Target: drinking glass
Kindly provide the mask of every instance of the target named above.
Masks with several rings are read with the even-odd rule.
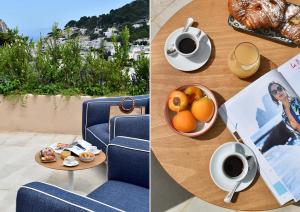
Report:
[[[234,49],[229,56],[228,60],[228,64],[230,69],[234,74],[240,78],[246,78],[251,76],[256,73],[259,68],[260,64],[260,54],[258,49],[254,44],[247,42],[242,42],[237,45]]]

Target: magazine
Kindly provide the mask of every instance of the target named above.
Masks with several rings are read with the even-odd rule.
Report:
[[[78,156],[82,153],[87,151],[87,150],[93,145],[82,139],[79,139],[75,140],[70,144],[55,143],[50,145],[50,147],[58,154],[62,154],[60,153],[64,150],[68,150],[72,152]],[[63,146],[66,145],[65,147]]]
[[[281,206],[291,200],[297,201],[300,200],[300,107],[300,54],[299,54],[276,69],[270,71],[248,86],[223,104],[219,109],[219,113],[229,129],[237,140],[241,140],[252,149],[256,156],[260,167],[260,173],[265,182]]]

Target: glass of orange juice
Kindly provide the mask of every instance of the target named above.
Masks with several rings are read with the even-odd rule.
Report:
[[[64,159],[69,156],[71,156],[71,152],[67,150],[63,150],[61,153],[61,158]]]
[[[260,64],[260,54],[258,49],[254,44],[247,42],[242,42],[237,45],[229,56],[228,60],[228,64],[231,71],[240,78],[246,78],[251,76],[256,73],[259,68]]]

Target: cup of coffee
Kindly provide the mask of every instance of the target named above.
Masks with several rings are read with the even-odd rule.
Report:
[[[98,151],[97,146],[90,146],[89,151],[93,153],[97,152]]]
[[[178,35],[175,41],[175,48],[178,53],[185,57],[190,57],[192,56],[198,51],[199,47],[199,37],[193,34],[188,32],[185,32]]]
[[[226,177],[227,177],[235,181],[239,181],[241,180],[247,175],[248,171],[248,162],[245,156],[239,153],[233,153],[229,155],[223,160],[222,169],[222,171]]]
[[[75,160],[75,157],[73,156],[69,156],[64,159],[68,164],[72,164]]]

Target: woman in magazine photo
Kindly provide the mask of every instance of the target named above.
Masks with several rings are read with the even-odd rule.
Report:
[[[282,107],[282,116],[283,120],[273,127],[268,136],[261,149],[260,150],[265,158],[285,185],[293,195],[296,201],[300,200],[300,161],[298,156],[300,152],[300,99],[289,93],[288,90],[279,83],[274,81],[268,84],[268,88],[269,94],[274,103],[280,107],[280,103]]]
[[[300,99],[296,97],[294,97],[288,94],[287,90],[280,84],[276,82],[271,82],[268,87],[269,95],[270,93],[271,98],[275,104],[279,105],[279,101],[282,105],[283,111],[282,116],[284,121],[288,128],[292,130],[297,136],[300,136]]]

